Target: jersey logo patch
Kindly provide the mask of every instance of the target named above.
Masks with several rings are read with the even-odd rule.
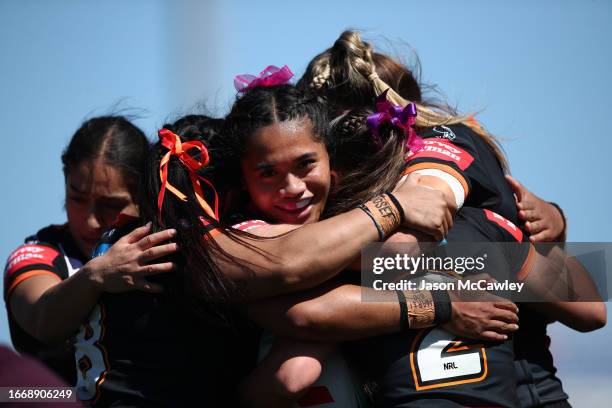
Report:
[[[442,126],[437,126],[432,129],[432,131],[436,133],[436,138],[448,139],[448,140],[452,141],[457,137],[454,133],[449,127],[441,125]]]
[[[462,171],[469,167],[474,160],[473,156],[466,151],[448,141],[440,139],[425,139],[423,148],[414,155],[409,155],[408,160],[409,161],[420,158],[433,158],[455,163]]]
[[[509,233],[515,238],[517,242],[522,242],[523,238],[523,234],[521,230],[515,225],[510,221],[506,219],[502,216],[494,212],[484,208],[484,211],[488,220],[496,224],[505,230]]]
[[[9,256],[5,270],[5,276],[9,277],[17,271],[22,268],[38,264],[43,264],[52,267],[53,265],[53,261],[60,253],[50,247],[34,244],[27,244],[20,247]]]

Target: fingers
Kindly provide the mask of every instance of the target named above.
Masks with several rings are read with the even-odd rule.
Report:
[[[549,242],[555,239],[556,238],[552,233],[551,235],[550,230],[546,229],[536,234],[530,236],[529,238],[530,242],[534,243],[541,242]]]
[[[125,241],[128,243],[132,244],[137,242],[147,235],[151,228],[152,224],[153,223],[149,222],[143,226],[137,228],[132,231],[128,234],[121,238],[119,241]]]
[[[152,293],[160,293],[164,291],[164,289],[162,285],[155,283],[149,282],[148,280],[144,279],[137,279],[134,283],[134,289],[145,292]]]
[[[518,324],[514,323],[505,323],[507,322],[493,320],[489,323],[488,328],[487,326],[488,331],[493,331],[502,334],[508,334],[517,331],[519,328]]]
[[[527,221],[531,221],[535,220],[539,218],[539,215],[537,211],[532,208],[528,209],[527,208],[520,210],[518,215],[521,220]]]
[[[518,315],[510,311],[498,308],[496,308],[492,314],[491,318],[497,321],[499,321],[507,323],[517,324],[519,322]]]
[[[544,224],[543,222],[538,220],[539,221],[529,221],[525,223],[525,230],[531,235],[536,234],[544,230],[545,228]]]
[[[510,311],[516,314],[519,310],[517,306],[513,303],[508,301],[500,301],[494,303],[494,306],[499,309],[502,309]]]
[[[480,334],[480,338],[484,340],[496,342],[499,342],[504,341],[508,339],[508,336],[504,334],[500,334],[493,331],[485,331]]]
[[[523,188],[522,184],[515,179],[509,175],[505,176],[507,182],[508,182],[516,196],[517,202],[518,203],[520,203],[523,199]]]
[[[178,244],[174,243],[170,243],[163,245],[155,246],[144,251],[142,253],[138,258],[139,264],[144,265],[154,260],[165,256],[170,255],[178,251]]]
[[[168,240],[172,238],[176,235],[176,229],[169,229],[161,231],[142,237],[137,242],[138,247],[142,250],[146,250]]]
[[[171,272],[177,269],[177,265],[172,262],[166,262],[162,263],[154,264],[144,266],[139,269],[136,273],[143,276],[149,276],[154,275]]]

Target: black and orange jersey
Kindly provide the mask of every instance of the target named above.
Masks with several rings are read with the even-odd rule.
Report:
[[[419,407],[423,406],[442,407],[479,406],[514,407],[518,406],[516,391],[517,380],[513,362],[514,354],[512,338],[504,342],[486,342],[458,337],[439,327],[411,331],[358,341],[345,345],[365,376],[375,382],[377,405],[383,407]],[[487,252],[487,271],[494,271],[493,277],[499,280],[511,277],[520,281],[529,271],[533,248],[520,229],[504,218],[489,210],[464,207],[457,214],[454,224],[447,237],[448,249],[455,243],[476,243],[473,247],[476,252],[462,255],[477,256],[478,244],[495,242],[524,243],[520,245],[482,246]],[[450,253],[442,246],[434,250],[439,256]],[[490,253],[497,248],[500,253]],[[464,277],[470,276],[466,270]]]
[[[456,195],[463,194],[463,205],[467,207],[487,208],[492,210],[514,223],[518,223],[518,216],[512,189],[505,180],[503,170],[499,161],[492,150],[482,138],[466,125],[456,125],[438,126],[427,129],[419,133],[424,142],[423,149],[406,158],[406,168],[403,174],[407,174],[417,171],[424,174],[436,175],[446,179]]]
[[[10,308],[10,298],[14,290],[19,284],[32,277],[41,275],[52,276],[59,281],[66,279],[80,268],[85,260],[85,258],[78,249],[68,229],[68,225],[52,225],[40,230],[34,235],[27,238],[24,244],[11,253],[7,261],[4,272],[4,298],[7,308],[10,332],[13,345],[17,351],[30,355],[39,359],[60,376],[69,384],[75,384],[75,369],[71,341],[59,346],[48,346],[31,336],[22,329],[13,318]],[[70,303],[70,298],[65,300]]]
[[[115,294],[105,293],[87,320],[81,327],[76,337],[74,358],[78,367],[76,391],[79,399],[94,406],[228,406],[236,406],[234,388],[255,364],[257,344],[255,335],[241,318],[230,312],[223,315],[228,321],[211,323],[195,316],[189,309],[192,304],[181,295],[180,271],[147,278],[164,286],[164,292],[159,294],[132,292]],[[132,229],[133,224],[106,234],[94,252],[99,255],[115,241]]]
[[[563,388],[561,380],[556,375],[556,370],[550,348],[550,338],[547,334],[547,326],[551,321],[538,312],[522,306],[519,313],[520,327],[515,334],[515,367],[517,372],[518,382],[517,394],[522,408],[533,408],[556,402],[564,401],[569,398]]]

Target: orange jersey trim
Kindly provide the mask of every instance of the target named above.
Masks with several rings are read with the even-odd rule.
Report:
[[[465,178],[458,172],[450,166],[438,163],[430,162],[425,163],[420,163],[412,165],[408,167],[403,171],[402,176],[407,175],[418,170],[432,169],[436,169],[444,172],[455,178],[462,186],[464,190],[464,198],[468,198],[469,190],[468,184]]]
[[[14,290],[19,284],[32,277],[45,275],[52,276],[59,281],[63,280],[55,274],[49,271],[45,270],[35,270],[29,271],[24,273],[16,278],[11,284],[7,292],[6,301],[7,305],[9,303],[9,299],[11,295]]]
[[[536,257],[536,253],[534,245],[530,243],[529,246],[529,252],[527,257],[517,275],[517,279],[519,282],[525,280],[533,268],[533,266]]]

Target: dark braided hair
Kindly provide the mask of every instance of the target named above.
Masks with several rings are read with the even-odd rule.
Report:
[[[379,128],[379,134],[382,142],[382,146],[376,142],[367,123],[367,116],[374,111],[367,109],[357,109],[345,113],[332,121],[330,133],[335,145],[334,153],[331,158],[332,165],[339,173],[339,183],[333,187],[325,210],[324,217],[330,217],[350,210],[377,195],[393,189],[399,180],[405,166],[404,157],[405,131],[388,122],[382,124]]]
[[[215,174],[216,184],[224,187],[226,191],[238,188],[241,184],[242,177],[241,168],[241,161],[250,139],[259,129],[277,123],[289,121],[306,121],[306,125],[312,127],[312,133],[316,141],[324,143],[329,150],[333,150],[329,142],[328,131],[328,123],[325,106],[320,99],[300,90],[292,85],[284,84],[268,87],[257,87],[250,90],[236,100],[230,112],[225,119],[224,125],[218,136],[211,139],[211,150],[216,157]]]

